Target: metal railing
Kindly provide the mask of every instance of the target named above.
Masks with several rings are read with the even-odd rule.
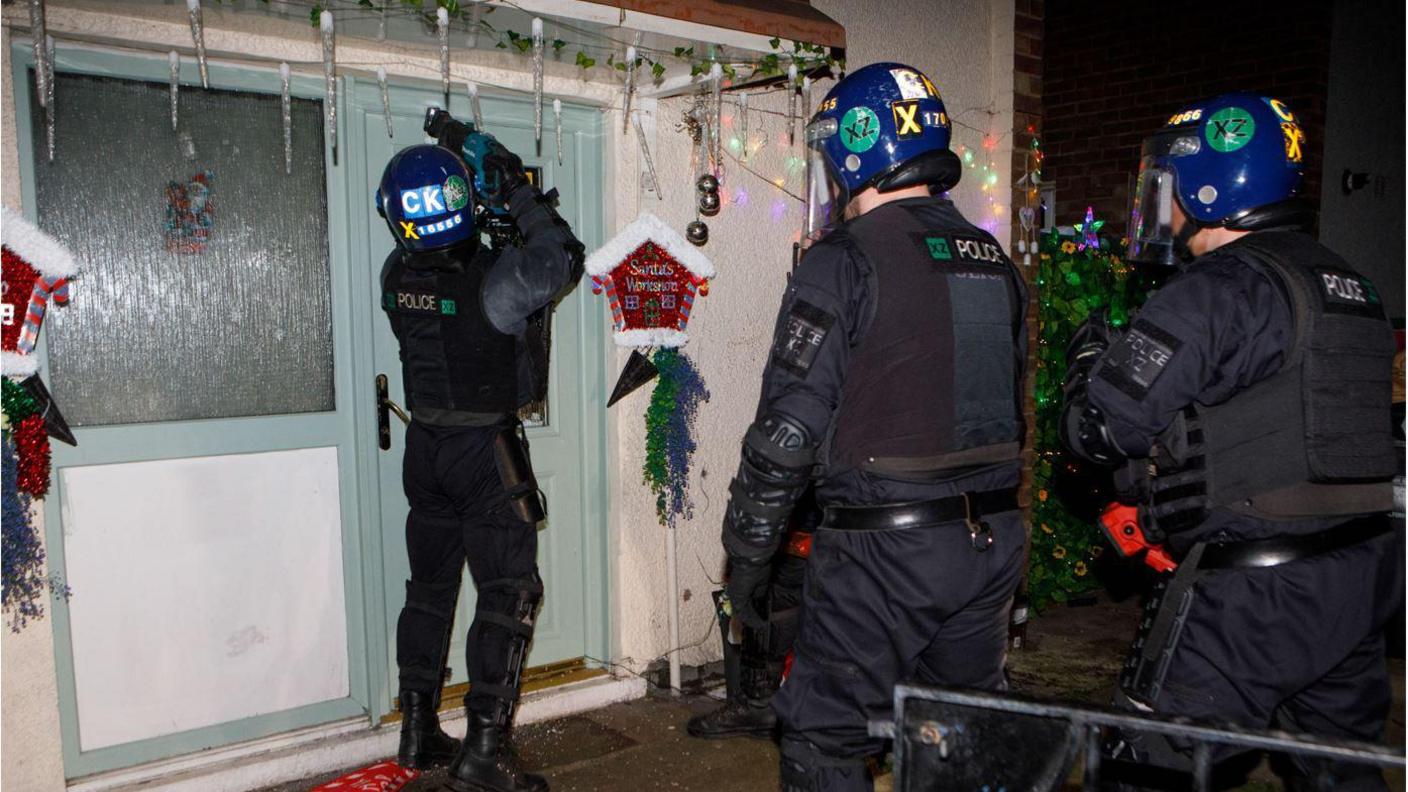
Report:
[[[900,684],[894,692],[894,721],[871,721],[870,735],[894,740],[895,792],[919,792],[923,790],[984,790],[988,792],[1016,792],[1020,790],[1058,790],[1068,781],[1078,753],[1084,752],[1083,790],[1099,789],[1107,730],[1162,735],[1192,743],[1192,788],[1200,792],[1210,789],[1215,745],[1233,746],[1238,752],[1257,750],[1385,767],[1405,767],[1405,755],[1379,745],[1248,729],[1227,725],[1210,725],[1183,718],[1046,702],[1005,694],[985,693]]]

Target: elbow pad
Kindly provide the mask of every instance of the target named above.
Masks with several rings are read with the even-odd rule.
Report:
[[[788,416],[778,413],[770,413],[750,427],[744,439],[742,457],[738,473],[730,485],[730,498],[724,521],[723,542],[730,556],[756,562],[767,561],[774,552],[791,510],[810,479],[817,452],[817,444],[806,427]]]

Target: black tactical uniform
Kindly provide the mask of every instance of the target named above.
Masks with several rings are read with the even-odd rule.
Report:
[[[1377,292],[1341,259],[1302,233],[1266,231],[1247,235],[1193,261],[1148,300],[1131,326],[1099,359],[1089,377],[1088,405],[1103,415],[1109,439],[1141,475],[1154,462],[1154,477],[1141,485],[1142,475],[1123,476],[1140,508],[1140,522],[1153,541],[1166,541],[1182,565],[1155,593],[1121,680],[1124,705],[1166,713],[1380,742],[1390,701],[1382,629],[1403,599],[1403,536],[1388,529],[1389,479],[1400,467],[1389,436],[1390,364],[1394,346]],[[1378,771],[1362,766],[1315,766],[1297,759],[1298,771],[1338,789],[1383,789]],[[1133,735],[1133,756],[1163,767],[1188,767],[1188,746]]]
[[[543,514],[516,410],[535,398],[545,376],[545,351],[528,320],[581,275],[581,244],[534,187],[522,184],[508,196],[508,208],[522,236],[522,245],[493,249],[471,243],[431,254],[406,255],[399,248],[388,257],[381,276],[383,305],[400,345],[406,399],[413,418],[407,432],[403,479],[410,510],[405,531],[412,577],[397,627],[397,657],[402,695],[438,699],[462,569],[467,560],[478,595],[468,646],[470,732],[499,737],[511,721],[521,669],[543,588],[536,566],[537,525]]]
[[[804,587],[802,624],[790,675],[773,701],[783,728],[783,789],[830,790],[870,789],[865,759],[883,745],[867,735],[867,720],[888,717],[894,683],[906,679],[992,689],[1002,687],[1008,610],[1021,570],[1024,529],[1016,498],[1023,427],[1020,404],[1025,356],[1024,289],[1020,276],[990,235],[968,223],[946,198],[911,198],[889,202],[841,225],[807,251],[783,299],[756,419],[745,436],[743,458],[725,519],[724,542],[738,574],[740,564],[765,563],[777,546],[777,526],[811,478],[826,516],[813,541]]]

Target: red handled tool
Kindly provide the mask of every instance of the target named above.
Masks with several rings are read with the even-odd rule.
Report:
[[[1106,507],[1102,512],[1100,518],[1100,525],[1123,558],[1135,557],[1140,551],[1145,551],[1144,562],[1157,571],[1162,572],[1173,571],[1178,565],[1162,545],[1150,543],[1139,525],[1137,507],[1116,502]]]

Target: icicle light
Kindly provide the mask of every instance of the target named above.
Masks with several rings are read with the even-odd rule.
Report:
[[[170,116],[172,131],[177,131],[178,125],[179,85],[180,59],[177,51],[172,50],[168,54],[169,70]]]
[[[377,73],[377,78],[383,110],[387,134],[389,139],[394,139],[394,128],[390,104],[387,74],[384,66],[378,66]]]
[[[190,25],[203,89],[209,89],[208,69],[207,58],[203,33],[203,26],[202,13],[199,0],[187,0]]]
[[[442,91],[445,107],[448,111],[449,102],[450,86],[449,35],[449,17],[447,9],[443,7],[436,8],[437,34],[439,45],[440,68],[442,83]]]
[[[279,70],[281,81],[281,110],[285,173],[291,175],[293,154],[292,147],[291,89],[291,74],[289,64],[285,62],[280,64]]]
[[[331,11],[323,10],[320,16],[320,23],[325,83],[325,133],[334,152],[337,148],[337,102],[335,78],[335,45],[333,17]]]
[[[534,126],[535,142],[541,148],[542,120],[542,107],[544,59],[544,46],[543,19],[535,17],[532,22],[533,74],[533,84]]]

